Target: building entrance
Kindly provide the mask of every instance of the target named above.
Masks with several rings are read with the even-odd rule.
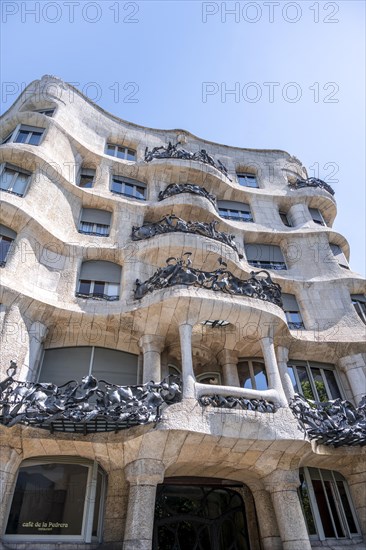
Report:
[[[157,486],[153,540],[153,550],[250,550],[249,540],[244,502],[240,494],[231,488],[223,486],[212,486],[204,484],[177,484],[171,483],[165,483]]]

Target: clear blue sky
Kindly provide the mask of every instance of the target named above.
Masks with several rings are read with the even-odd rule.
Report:
[[[184,128],[203,138],[240,147],[283,149],[298,157],[312,174],[321,178],[335,187],[338,213],[334,228],[349,240],[351,247],[351,266],[355,271],[365,272],[365,8],[364,1],[234,2],[168,1],[144,1],[140,2],[67,0],[31,2],[2,0],[2,111],[9,107],[24,86],[45,74],[52,74],[74,84],[106,110],[120,117],[144,125],[161,128]]]

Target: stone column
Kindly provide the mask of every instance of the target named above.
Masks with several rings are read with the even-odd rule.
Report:
[[[238,361],[238,351],[224,349],[219,353],[217,357],[222,368],[224,385],[229,386],[233,386],[240,387],[240,385],[237,367]]]
[[[281,380],[284,392],[288,401],[293,399],[295,391],[290,377],[288,371],[288,365],[287,367],[289,352],[288,348],[281,346],[277,347],[277,354],[278,366]]]
[[[152,459],[140,459],[128,464],[125,469],[125,475],[130,484],[125,532],[124,539],[123,550],[151,550],[154,522],[155,501],[157,484],[163,482],[165,467],[161,461]]]
[[[283,550],[311,550],[311,547],[306,525],[297,490],[300,483],[298,470],[276,470],[264,479],[265,487],[270,493],[283,546]]]
[[[271,388],[277,391],[279,399],[279,404],[282,406],[287,406],[287,401],[282,385],[276,358],[273,341],[272,337],[265,337],[260,339],[261,346],[265,363],[269,386]]]
[[[30,326],[29,332],[29,370],[27,374],[27,381],[35,381],[36,377],[36,371],[40,361],[43,348],[43,342],[47,333],[47,327],[43,324],[37,321]]]
[[[356,406],[358,404],[363,396],[366,392],[366,385],[365,362],[361,354],[356,354],[354,355],[346,356],[339,359],[338,363],[341,370],[346,374],[353,396]]]
[[[8,441],[6,445],[4,440],[4,444],[0,449],[0,526],[1,532],[4,532],[6,526],[7,516],[10,509],[12,499],[14,492],[16,475],[22,459],[15,449],[11,448]]]
[[[195,398],[195,379],[193,367],[192,354],[192,325],[188,324],[179,324],[180,343],[181,347],[183,388],[183,398]]]
[[[359,523],[360,528],[364,537],[366,537],[366,471],[365,472],[352,474],[346,478],[351,495],[353,503],[355,507],[357,516]]]
[[[270,494],[267,490],[261,488],[252,490],[252,493],[254,498],[258,522],[262,546],[263,550],[282,550],[282,544],[277,525],[276,518]]]
[[[147,383],[153,380],[156,384],[161,381],[161,353],[164,343],[164,338],[157,335],[143,335],[139,341],[139,345],[143,353],[143,376],[142,383]]]
[[[289,221],[293,227],[297,227],[305,224],[312,221],[312,219],[309,210],[305,204],[298,203],[291,206],[288,211],[288,215]]]

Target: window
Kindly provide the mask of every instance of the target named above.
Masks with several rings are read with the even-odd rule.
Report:
[[[366,296],[362,294],[357,294],[355,295],[351,295],[352,303],[353,304],[356,311],[361,320],[366,324]]]
[[[95,209],[83,208],[82,211],[79,226],[79,233],[98,236],[108,236],[110,230],[111,212]]]
[[[111,301],[118,300],[121,275],[121,266],[107,261],[87,261],[82,264],[76,295],[78,297],[100,299]]]
[[[290,329],[305,329],[304,324],[301,315],[299,307],[295,296],[291,294],[282,293],[283,308],[285,312],[288,325]]]
[[[237,178],[240,185],[243,186],[254,188],[258,188],[258,184],[257,182],[256,175],[255,174],[247,173],[237,173]]]
[[[17,167],[10,164],[2,164],[0,172],[0,189],[12,194],[22,197],[25,193],[28,184],[30,179],[31,173],[22,169]]]
[[[203,384],[216,385],[221,385],[221,377],[220,373],[216,372],[206,372],[204,373],[196,376],[197,383],[198,382]]]
[[[218,201],[219,214],[222,218],[234,221],[245,222],[253,222],[253,217],[251,213],[250,206],[244,203],[229,201]]]
[[[95,175],[95,171],[96,170],[92,169],[81,168],[78,184],[79,187],[84,188],[92,188],[94,183]]]
[[[106,154],[109,155],[122,159],[126,160],[135,161],[136,159],[136,151],[127,147],[119,146],[115,144],[108,143],[106,147]]]
[[[111,181],[111,191],[115,193],[121,194],[128,197],[140,200],[146,200],[146,185],[143,183],[126,177],[114,175]]]
[[[71,380],[76,380],[80,382],[85,375],[92,375],[99,380],[104,380],[112,384],[121,385],[135,385],[137,382],[137,366],[138,356],[118,350],[96,347],[65,347],[45,350],[41,369],[38,382],[50,382],[59,386],[66,383]]]
[[[345,256],[340,246],[333,244],[330,243],[330,247],[333,255],[340,267],[347,269],[349,269],[349,266]]]
[[[16,233],[9,228],[5,226],[0,224],[0,268],[5,266],[9,251],[12,244],[16,237]]]
[[[253,266],[264,269],[283,270],[287,269],[280,247],[276,245],[258,244],[246,244],[245,247],[246,254],[248,263]]]
[[[32,145],[39,145],[40,143],[45,129],[43,128],[33,127],[25,125],[21,125],[16,127],[14,131],[9,135],[7,137],[2,143],[14,142],[15,143],[22,143]]]
[[[346,481],[342,475],[337,472],[315,468],[300,468],[300,483],[299,494],[301,503],[310,538],[320,540],[354,538],[361,535],[352,501]]]
[[[319,210],[314,208],[309,208],[309,211],[311,215],[313,221],[317,224],[322,226],[326,226],[326,224]]]
[[[291,227],[291,225],[288,219],[288,215],[284,212],[283,211],[279,211],[279,214],[282,222],[285,226],[290,227]]]
[[[101,537],[101,521],[105,487],[105,475],[97,463],[79,459],[48,458],[42,459],[31,459],[24,461],[19,469],[6,529],[6,539],[11,540],[57,540],[62,539],[88,542]]]
[[[52,117],[55,111],[55,108],[47,108],[45,109],[37,110],[38,113],[43,114],[47,116]]]
[[[259,360],[239,360],[238,365],[238,371],[239,379],[241,387],[249,389],[253,389],[262,391],[268,389],[268,381],[264,362]]]
[[[294,387],[295,392],[299,393],[308,399],[323,402],[339,398],[343,398],[338,380],[337,374],[333,365],[322,363],[303,361],[290,361],[288,365],[288,371]]]

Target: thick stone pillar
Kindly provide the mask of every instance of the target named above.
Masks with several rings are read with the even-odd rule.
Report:
[[[0,521],[0,526],[1,532],[4,532],[6,525],[5,525],[10,507],[10,501],[12,498],[14,491],[14,486],[18,469],[20,465],[21,461],[20,455],[12,447],[4,445],[0,447]]]
[[[252,493],[254,498],[258,522],[261,542],[263,550],[282,550],[282,544],[276,521],[276,518],[270,494],[267,490],[259,488],[260,489],[252,489]]]
[[[265,337],[260,339],[261,346],[265,363],[267,376],[268,378],[269,387],[277,391],[279,399],[280,406],[287,406],[287,401],[282,385],[276,358],[273,341],[272,337]]]
[[[265,487],[270,493],[283,546],[283,550],[311,550],[311,547],[306,525],[297,490],[300,483],[298,470],[291,470],[287,471],[281,470],[276,470],[264,479]]]
[[[359,523],[360,528],[364,537],[366,537],[366,471],[361,473],[352,474],[349,476],[347,476],[347,481],[350,491],[353,503],[355,507],[357,516]]]
[[[195,398],[195,379],[193,367],[192,354],[192,325],[188,324],[180,324],[179,328],[181,351],[182,362],[182,366],[183,398]]]
[[[139,341],[139,345],[143,353],[143,374],[142,383],[147,383],[153,380],[156,384],[161,381],[161,353],[164,343],[164,338],[157,335],[143,335]]]
[[[224,349],[219,353],[217,357],[222,368],[223,376],[223,381],[224,385],[229,386],[233,386],[240,387],[240,385],[237,367],[238,361],[238,351]]]
[[[27,374],[27,381],[35,381],[37,373],[36,371],[38,366],[40,362],[41,357],[43,348],[43,342],[47,333],[47,327],[43,324],[37,321],[30,326],[29,332],[29,370]]]
[[[295,392],[288,370],[287,362],[288,363],[289,352],[288,348],[281,346],[277,347],[277,354],[278,366],[281,380],[284,392],[288,401],[292,400]]]
[[[152,459],[140,459],[128,464],[125,469],[125,475],[130,484],[125,532],[124,539],[123,550],[151,550],[153,533],[156,489],[157,484],[163,482],[165,467],[161,461]]]
[[[309,210],[305,204],[298,203],[291,206],[288,212],[288,217],[289,221],[293,227],[297,227],[305,224],[312,221],[312,219]]]
[[[360,402],[361,398],[366,394],[366,383],[365,362],[361,354],[356,354],[354,355],[346,356],[339,359],[338,363],[341,370],[346,374],[353,396],[356,406]]]

